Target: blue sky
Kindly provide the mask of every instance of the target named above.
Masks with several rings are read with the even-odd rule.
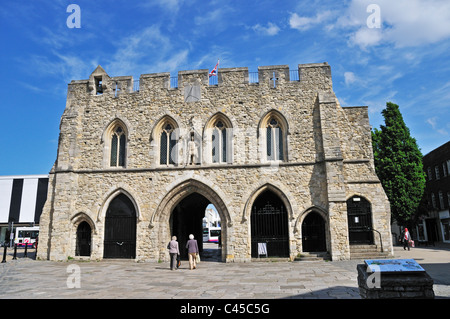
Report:
[[[137,1],[26,0],[22,1],[2,1],[0,6],[1,74],[1,94],[0,175],[48,174],[56,158],[60,119],[65,107],[68,82],[74,79],[87,79],[98,64],[111,76],[133,75],[137,79],[140,74],[170,72],[175,76],[180,70],[212,69],[220,57],[220,67],[248,67],[250,71],[257,71],[258,66],[285,64],[296,70],[298,64],[327,62],[331,65],[335,92],[342,106],[368,105],[371,125],[378,128],[384,121],[380,113],[389,100],[398,104],[406,122],[424,154],[450,140],[450,0],[394,0],[304,1],[267,1],[143,0]],[[66,21],[74,11],[66,11],[71,3],[80,7],[80,28],[69,28]]]

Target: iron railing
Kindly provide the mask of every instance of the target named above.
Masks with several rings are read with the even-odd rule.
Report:
[[[178,88],[178,77],[170,77],[170,88]]]

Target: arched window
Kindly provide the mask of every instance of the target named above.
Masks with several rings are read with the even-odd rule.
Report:
[[[160,138],[160,164],[164,165],[171,164],[175,164],[176,154],[176,141],[175,126],[167,121],[162,127]]]
[[[266,152],[267,160],[279,160],[284,161],[283,140],[283,131],[278,120],[272,116],[268,122],[266,129]]]
[[[232,163],[232,126],[231,122],[223,113],[218,113],[210,118],[205,127],[205,139],[206,143],[205,148],[205,161],[209,163]]]
[[[116,128],[112,131],[111,142],[110,167],[124,167],[125,165],[126,142],[126,135],[124,129],[120,126],[116,126]]]
[[[262,156],[263,160],[272,161],[287,161],[287,123],[283,116],[276,111],[272,111],[267,114],[262,120],[260,124],[260,132]]]
[[[212,157],[213,163],[227,163],[227,132],[226,127],[222,121],[218,120],[215,124],[213,129],[212,136]]]

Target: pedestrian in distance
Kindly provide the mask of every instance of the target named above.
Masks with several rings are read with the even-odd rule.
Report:
[[[199,252],[197,241],[198,240],[195,240],[193,235],[191,233],[189,236],[189,239],[186,245],[186,247],[188,251],[189,261],[190,270],[196,269],[196,259]]]
[[[177,241],[177,237],[175,236],[173,236],[171,241],[169,242],[168,246],[170,257],[170,266],[171,270],[175,270],[178,268],[177,265],[177,257],[180,255],[178,242]]]
[[[405,228],[402,235],[402,240],[404,249],[405,251],[407,247],[409,252],[410,248],[411,236],[407,228]]]

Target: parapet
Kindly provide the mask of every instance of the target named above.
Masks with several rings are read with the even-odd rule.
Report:
[[[69,85],[69,92],[75,92],[75,86],[86,86],[86,90],[78,90],[78,92],[86,92],[90,95],[102,95],[106,94],[111,95],[118,96],[125,93],[143,93],[161,89],[174,90],[183,89],[187,87],[196,86],[211,88],[230,87],[242,87],[246,85],[257,86],[264,88],[277,88],[285,86],[297,86],[301,89],[306,90],[328,91],[332,90],[332,86],[331,69],[327,62],[322,63],[299,64],[297,69],[292,70],[286,65],[259,66],[257,72],[250,72],[247,67],[219,68],[216,76],[209,77],[209,69],[204,69],[179,71],[176,77],[171,77],[169,72],[146,74],[142,74],[138,80],[134,80],[132,76],[122,76],[110,77],[103,68],[99,65],[90,76],[88,80],[74,80]]]

